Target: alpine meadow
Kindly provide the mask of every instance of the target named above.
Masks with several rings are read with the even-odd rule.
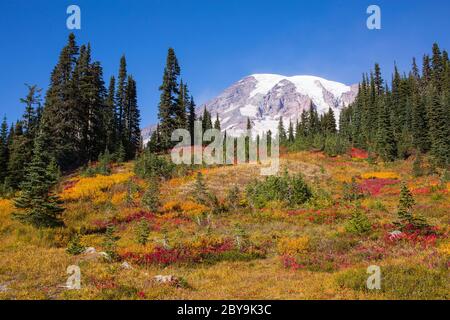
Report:
[[[268,20],[281,20],[280,9],[260,13],[272,31],[255,21],[254,37],[246,38],[248,30],[239,35],[231,24],[245,25],[242,13],[230,13],[230,21],[217,16],[217,26],[210,20],[189,23],[186,14],[172,25],[159,28],[163,42],[153,40],[150,50],[143,45],[147,34],[131,21],[141,17],[131,4],[122,24],[129,38],[121,38],[122,31],[104,40],[107,30],[92,27],[103,22],[93,20],[84,1],[80,1],[80,30],[63,30],[63,36],[50,35],[53,45],[45,48],[45,54],[56,58],[45,68],[44,80],[23,87],[22,83],[39,78],[35,69],[4,73],[23,94],[14,98],[21,111],[17,115],[0,99],[2,117],[0,129],[0,300],[448,300],[450,296],[450,61],[448,55],[448,41],[422,36],[420,46],[406,45],[401,32],[396,29],[394,49],[363,43],[375,54],[353,58],[355,63],[329,69],[331,50],[306,36],[299,50],[294,44],[278,49],[293,33],[282,28],[304,28],[289,13],[278,29]],[[394,26],[388,14],[380,30],[368,30],[363,22],[364,35],[378,32],[381,41],[392,41],[387,35]],[[149,68],[139,50],[157,51]],[[199,20],[201,13],[219,14],[211,3],[191,17]],[[261,173],[268,160],[276,163],[277,171],[267,175]],[[214,84],[219,75],[205,75],[204,68],[226,73],[222,82]],[[240,57],[224,47],[241,42]],[[273,37],[274,27],[279,33],[272,47],[260,39]],[[249,13],[254,9],[233,2],[229,5]],[[119,14],[118,1],[104,12]],[[158,85],[151,84],[150,74],[157,74]],[[185,156],[183,164],[174,160],[174,154]],[[310,45],[315,54],[300,55]],[[164,15],[153,23],[173,21]],[[364,7],[359,20],[367,17]],[[3,97],[10,89],[0,88]],[[192,28],[205,35],[193,35]],[[224,42],[211,44],[212,38]],[[147,38],[156,37],[153,29]],[[264,38],[255,35],[265,31]]]

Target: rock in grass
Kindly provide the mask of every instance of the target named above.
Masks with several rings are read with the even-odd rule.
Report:
[[[94,254],[96,253],[96,249],[93,247],[89,247],[85,249],[84,254]]]
[[[168,284],[174,286],[179,286],[180,282],[180,280],[176,277],[172,275],[168,275],[166,276],[162,275],[158,275],[154,277],[155,282],[161,284]]]
[[[403,232],[399,231],[400,230],[396,230],[389,233],[389,239],[391,240],[395,240],[399,238],[403,235]]]

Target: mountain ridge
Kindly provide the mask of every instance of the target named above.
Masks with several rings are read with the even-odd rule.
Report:
[[[315,76],[305,75],[286,76],[277,74],[253,74],[243,78],[230,86],[217,96],[196,108],[196,114],[200,117],[205,108],[209,111],[214,120],[217,114],[221,123],[222,130],[233,136],[238,136],[246,130],[248,117],[251,121],[253,134],[260,134],[269,130],[276,133],[280,117],[283,117],[283,122],[287,126],[289,121],[296,122],[303,110],[309,110],[311,104],[315,106],[320,115],[332,108],[338,120],[342,108],[353,102],[358,92],[358,84],[349,85]],[[150,126],[143,129],[144,141],[148,141],[149,137],[155,126]]]

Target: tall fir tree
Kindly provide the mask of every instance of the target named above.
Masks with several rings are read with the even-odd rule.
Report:
[[[432,77],[432,72],[430,63],[430,59],[429,55],[425,55],[423,56],[422,67],[422,80],[421,85],[422,89],[425,89],[431,81]]]
[[[50,150],[63,169],[74,168],[81,164],[81,159],[82,151],[80,137],[80,117],[77,102],[79,95],[77,77],[73,77],[73,71],[76,64],[79,49],[76,43],[74,34],[70,34],[67,44],[61,51],[58,62],[51,75],[50,85],[46,95],[41,124],[46,147]]]
[[[188,121],[187,110],[190,102],[189,97],[189,91],[187,85],[181,80],[179,87],[179,94],[177,100],[177,104],[175,112],[176,126],[177,129],[187,129],[188,125]]]
[[[395,139],[390,120],[390,116],[389,111],[388,104],[385,100],[379,99],[379,110],[381,110],[378,116],[378,127],[376,139],[376,145],[377,151],[382,158],[386,161],[391,161],[395,159],[397,154],[396,153],[397,148],[396,146]]]
[[[55,227],[63,225],[62,220],[59,218],[64,210],[60,205],[60,201],[56,194],[52,190],[56,182],[55,179],[55,161],[51,161],[45,151],[43,136],[38,136],[35,140],[33,154],[33,158],[27,169],[26,177],[21,186],[21,192],[18,197],[14,200],[14,205],[18,210],[12,216],[24,223],[30,224],[37,228],[44,228]]]
[[[448,106],[446,106],[444,101],[438,91],[433,85],[429,85],[427,92],[428,117],[429,135],[431,143],[431,153],[436,161],[437,164],[441,166],[448,166],[450,163],[450,131],[448,110]]]
[[[324,120],[324,130],[326,134],[336,134],[337,130],[336,118],[335,117],[334,112],[332,108],[329,108],[329,110],[327,114],[325,114]]]
[[[3,120],[0,127],[0,184],[3,184],[8,174],[9,149],[8,138],[8,126],[6,116],[4,116]]]
[[[202,124],[203,132],[205,132],[205,131],[213,128],[213,125],[211,115],[209,111],[208,111],[205,106],[203,114],[201,118],[202,120]]]
[[[196,106],[194,100],[194,99],[191,95],[188,109],[188,123],[189,131],[191,138],[191,145],[194,145],[194,137],[195,125],[195,121],[197,120],[195,108]]]
[[[25,169],[26,165],[30,162],[32,156],[33,140],[24,135],[22,121],[17,121],[13,131],[8,149],[9,150],[8,167],[9,183],[12,188],[18,189],[25,176]]]
[[[441,51],[437,43],[434,43],[432,49],[431,67],[432,67],[431,75],[433,84],[439,92],[441,90],[442,80],[443,75],[444,71],[444,64],[442,56]]]
[[[28,92],[25,98],[21,98],[20,100],[25,106],[25,110],[22,118],[24,134],[32,140],[34,139],[39,125],[38,111],[41,106],[41,93],[42,89],[40,89],[35,85],[26,85]]]
[[[289,142],[293,142],[295,138],[294,135],[294,130],[293,125],[291,120],[289,121],[288,134],[288,140]]]
[[[286,143],[287,139],[287,134],[285,128],[284,129],[283,119],[284,118],[280,117],[278,125],[278,135],[280,143],[281,144]]]
[[[105,103],[104,122],[106,129],[106,147],[109,151],[114,153],[116,150],[116,146],[117,142],[116,140],[117,136],[116,132],[117,128],[116,118],[117,118],[116,112],[115,93],[115,88],[116,84],[114,75],[112,76],[109,83],[107,95]]]
[[[136,82],[131,75],[129,76],[127,82],[125,99],[124,118],[124,130],[123,139],[125,146],[127,159],[133,159],[139,151],[140,147],[140,139],[141,135],[140,126],[140,113],[137,102],[137,93]]]
[[[375,91],[377,95],[377,96],[381,96],[383,94],[384,86],[384,81],[381,74],[381,69],[379,64],[377,62],[375,65],[374,81],[375,87]]]
[[[126,57],[122,56],[120,60],[120,64],[116,94],[116,109],[117,107],[116,115],[117,119],[116,120],[117,136],[116,141],[117,139],[117,144],[124,144],[124,139],[125,121],[124,116],[126,100],[127,76],[127,66]]]
[[[158,106],[159,110],[158,116],[160,121],[160,134],[162,147],[166,149],[172,146],[171,137],[173,130],[177,129],[178,100],[179,90],[178,78],[180,74],[180,68],[173,48],[169,48],[167,56],[165,70],[164,68],[163,82],[159,89],[161,92],[160,101]]]
[[[214,129],[221,131],[219,130],[221,130],[221,126],[219,118],[219,116],[220,115],[216,114],[216,119],[214,123],[214,127],[213,125]]]
[[[252,125],[251,121],[249,117],[247,117],[247,123],[246,128],[247,130],[251,130],[252,129]]]

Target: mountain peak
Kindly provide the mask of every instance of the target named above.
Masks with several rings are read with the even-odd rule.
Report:
[[[246,128],[247,118],[250,118],[255,134],[269,131],[276,132],[280,117],[282,117],[287,126],[290,120],[294,122],[299,118],[303,110],[309,110],[311,104],[315,105],[320,115],[332,108],[338,118],[343,107],[354,101],[357,93],[357,86],[350,86],[337,82],[328,80],[317,76],[305,75],[287,76],[275,74],[252,74],[242,79],[225,90],[218,96],[198,108],[199,114],[205,108],[214,115],[218,113],[223,130],[227,130],[230,135],[240,135]]]
[[[221,124],[222,130],[226,130],[229,135],[238,136],[246,131],[248,117],[251,122],[254,135],[270,131],[276,133],[279,120],[282,116],[286,129],[290,121],[294,122],[298,120],[303,110],[308,110],[312,104],[316,107],[319,114],[323,114],[331,108],[334,112],[337,120],[343,107],[353,102],[358,92],[358,85],[349,86],[341,83],[310,75],[301,75],[287,76],[275,74],[252,74],[238,81],[223,91],[220,95],[197,108],[197,115],[201,115],[205,107],[212,114],[213,118],[218,114]],[[144,141],[148,141],[153,126],[143,130]]]

